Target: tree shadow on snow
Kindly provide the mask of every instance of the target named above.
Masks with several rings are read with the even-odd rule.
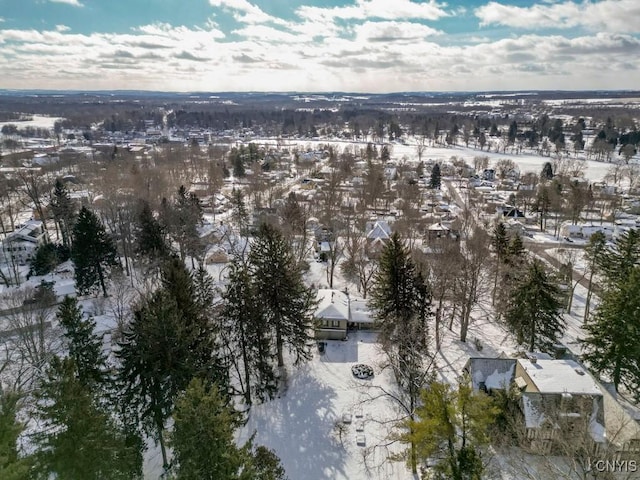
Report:
[[[264,445],[274,450],[280,458],[289,478],[314,480],[344,478],[344,450],[336,440],[332,432],[335,420],[341,413],[336,411],[333,403],[337,393],[330,387],[320,384],[310,371],[309,364],[298,367],[290,377],[286,395],[261,405],[257,405],[253,407],[247,423],[240,436],[241,441],[256,431],[255,445]]]

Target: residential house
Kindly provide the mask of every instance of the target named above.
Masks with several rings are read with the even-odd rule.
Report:
[[[391,228],[387,222],[382,220],[371,222],[367,222],[365,227],[368,250],[369,254],[373,258],[380,254],[382,250],[390,240],[391,236]]]
[[[38,247],[46,242],[46,232],[44,228],[43,222],[36,220],[30,220],[21,227],[14,231],[8,234],[2,244],[3,255],[8,264],[9,258],[18,264],[23,265],[28,264]]]
[[[351,298],[347,292],[333,289],[320,289],[317,294],[318,306],[314,315],[316,319],[315,334],[315,339],[324,339],[341,340],[346,338],[348,330],[369,330],[374,328],[375,322],[374,317],[370,311],[366,300],[358,298]]]
[[[566,237],[588,239],[596,232],[600,232],[604,234],[607,239],[613,238],[616,229],[613,224],[573,224],[570,222],[564,222],[560,228],[560,236]]]
[[[531,448],[541,453],[547,453],[552,450],[555,441],[561,432],[573,431],[580,432],[587,430],[593,442],[592,446],[594,454],[602,450],[606,444],[603,394],[598,384],[582,366],[573,360],[542,358],[534,354],[525,359],[517,359],[515,374],[515,383],[521,390],[521,406],[524,417],[526,437]]]
[[[347,293],[333,289],[318,289],[316,300],[319,302],[315,312],[316,325],[315,330],[315,339],[321,339],[341,340],[346,338],[348,324],[351,318],[349,306],[349,298]]]
[[[482,390],[490,394],[498,390],[516,387],[519,392],[519,401],[525,444],[532,451],[547,455],[569,433],[583,434],[594,455],[604,454],[604,449],[612,446],[620,459],[628,459],[640,452],[640,426],[600,384],[576,361],[565,359],[554,359],[546,353],[528,353],[526,358],[470,358],[464,367],[475,390]]]
[[[603,393],[605,429],[609,450],[616,460],[620,461],[629,460],[634,460],[638,461],[640,458],[640,413],[637,408],[631,405],[623,405],[611,385],[611,390],[603,386],[601,389]]]
[[[362,299],[354,299],[350,298],[349,306],[350,308],[350,317],[349,328],[360,330],[366,330],[373,329],[375,325],[375,319],[369,308],[366,300]]]
[[[512,358],[490,358],[472,357],[467,362],[464,368],[464,372],[468,374],[474,390],[480,390],[489,393],[495,390],[506,390],[514,383],[515,375],[516,359]]]

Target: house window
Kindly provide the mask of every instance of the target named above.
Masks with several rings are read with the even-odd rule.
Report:
[[[340,321],[336,320],[333,320],[332,323],[332,327],[339,327],[340,325]]]

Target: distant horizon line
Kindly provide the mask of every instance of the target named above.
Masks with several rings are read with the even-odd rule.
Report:
[[[327,94],[384,96],[393,95],[431,95],[464,94],[528,94],[553,93],[640,93],[640,89],[534,89],[512,90],[432,90],[410,91],[372,92],[360,91],[341,91],[337,90],[321,91],[285,90],[281,91],[269,90],[255,90],[237,91],[231,90],[209,91],[196,90],[190,91],[154,90],[140,89],[32,89],[0,88],[0,92],[4,93],[53,94],[104,94],[108,93],[129,94],[141,93],[150,94],[195,95],[214,95],[219,94],[230,95],[234,94],[257,95],[329,95]]]

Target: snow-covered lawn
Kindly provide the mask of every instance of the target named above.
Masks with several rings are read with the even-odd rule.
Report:
[[[310,480],[321,479],[408,479],[413,477],[403,462],[389,462],[388,456],[402,447],[388,439],[393,423],[401,416],[393,400],[380,390],[395,391],[395,382],[389,368],[384,368],[385,358],[376,341],[376,333],[362,331],[351,333],[347,341],[328,341],[324,355],[316,351],[312,360],[298,367],[290,367],[286,393],[274,400],[252,408],[247,424],[240,433],[240,440],[245,441],[255,430],[257,443],[273,449],[280,458],[289,478]],[[364,363],[373,367],[375,376],[368,380],[359,380],[352,375],[351,368],[355,363]],[[342,420],[346,413],[352,420],[346,424],[341,441],[335,427],[336,421]],[[358,445],[358,439],[359,434],[364,436],[364,445]]]

